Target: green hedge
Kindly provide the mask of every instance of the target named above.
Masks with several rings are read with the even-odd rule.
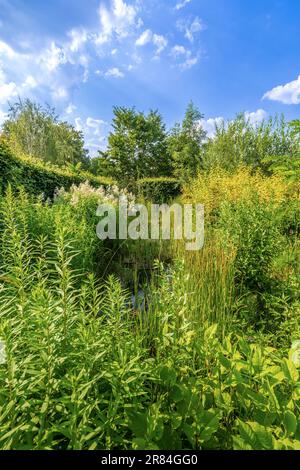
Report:
[[[88,173],[82,172],[78,174],[74,174],[66,170],[28,158],[21,158],[14,156],[5,142],[0,139],[0,194],[5,192],[6,188],[9,183],[16,188],[22,185],[28,193],[38,195],[43,193],[46,198],[53,198],[55,189],[63,187],[68,190],[72,184],[79,184],[87,180],[95,187],[103,186],[107,186],[113,183],[113,181],[105,178],[96,177]]]
[[[180,182],[173,178],[169,178],[164,177],[160,178],[145,178],[137,181],[136,186],[136,191],[138,195],[143,197],[146,199],[158,204],[164,203],[172,200],[181,194],[181,189]]]

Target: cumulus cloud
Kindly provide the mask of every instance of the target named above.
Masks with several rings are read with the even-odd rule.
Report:
[[[194,41],[194,36],[198,33],[206,29],[206,25],[203,22],[199,17],[195,17],[194,19],[189,21],[185,20],[179,20],[177,23],[177,28],[184,33],[185,38],[189,40],[192,44]]]
[[[148,29],[144,31],[135,42],[136,46],[143,46],[147,44],[152,41],[153,34],[151,30],[149,29]]]
[[[184,62],[179,65],[179,68],[183,71],[191,69],[194,66],[198,63],[199,58],[196,55],[195,57],[187,58]]]
[[[0,109],[0,128],[6,119],[7,117],[7,114],[3,111]]]
[[[51,96],[54,101],[62,101],[67,99],[71,88],[87,80],[88,76],[89,59],[83,49],[87,38],[87,34],[73,29],[66,37],[65,43],[57,44],[54,40],[38,49],[20,50],[16,50],[10,45],[0,40],[0,103],[4,104],[18,96],[36,98],[32,91],[36,89],[44,95],[46,100]]]
[[[68,96],[68,91],[63,87],[59,87],[53,91],[52,94],[52,98],[56,101],[58,101],[66,99]]]
[[[153,43],[156,47],[156,54],[158,55],[166,48],[168,43],[167,39],[163,36],[162,35],[154,34],[153,37]]]
[[[199,125],[206,131],[208,139],[209,138],[213,138],[216,132],[216,128],[224,123],[224,118],[222,117],[216,117],[214,118],[210,118],[206,120],[204,119],[199,122]]]
[[[150,29],[147,29],[141,34],[137,40],[136,39],[135,45],[139,47],[144,46],[150,43],[152,43],[156,48],[156,55],[159,55],[167,46],[168,42],[166,38],[162,35],[157,34],[153,33]]]
[[[263,97],[263,99],[268,99],[268,100],[280,102],[284,104],[300,104],[300,74],[297,79],[288,83],[284,85],[280,85],[267,92]]]
[[[192,51],[188,49],[181,45],[175,45],[171,50],[170,54],[175,60],[180,61],[178,64],[179,69],[183,71],[188,70],[197,64],[199,60],[199,53],[193,56]]]
[[[88,41],[90,37],[88,33],[85,29],[72,29],[68,34],[69,38],[70,36],[70,41],[69,48],[71,52],[78,52],[82,47]]]
[[[246,111],[245,114],[245,119],[249,121],[249,123],[253,125],[258,124],[265,120],[267,117],[267,113],[266,111],[262,109],[258,109],[257,111],[253,112]]]
[[[75,113],[73,112],[77,109],[76,107],[73,103],[69,103],[69,104],[65,110],[65,114],[69,115]]]
[[[100,119],[96,119],[91,117],[87,117],[84,121],[81,117],[76,117],[74,121],[75,123],[75,129],[84,133],[86,145],[90,152],[91,156],[96,156],[97,150],[105,148],[105,136],[104,129],[107,124],[104,120]]]
[[[124,77],[124,73],[119,70],[119,68],[115,67],[109,69],[104,73],[105,77],[122,78]]]
[[[55,71],[58,67],[59,66],[66,63],[67,61],[67,57],[65,52],[63,48],[56,45],[57,44],[53,41],[52,41],[49,48],[47,48],[45,52],[44,50],[43,52],[38,59],[43,68],[44,65],[48,71],[51,72]]]
[[[180,10],[185,7],[185,6],[191,2],[191,0],[183,0],[179,2],[175,5],[175,10],[179,11]]]
[[[213,118],[206,119],[208,120],[202,119],[199,124],[207,133],[207,138],[213,138],[216,132],[216,128],[225,125],[226,127],[226,123],[231,122],[226,120],[221,116]],[[266,119],[268,115],[266,111],[262,109],[258,109],[258,110],[253,112],[247,111],[244,114],[245,118],[250,124],[254,126],[261,123]]]
[[[24,77],[24,81],[18,84],[13,81],[8,79],[0,63],[0,104],[6,104],[10,100],[18,96],[18,95],[22,95],[23,92],[27,92],[31,89],[36,87],[37,83],[35,79],[30,75]]]
[[[6,83],[0,84],[0,104],[4,104],[12,98],[17,96],[18,94],[18,89],[17,85],[13,82],[10,82]]]
[[[171,51],[171,55],[176,58],[178,57],[187,55],[189,51],[187,51],[185,47],[181,45],[176,45],[172,47]]]
[[[127,37],[131,30],[140,26],[141,22],[137,17],[138,11],[138,7],[134,5],[129,4],[122,0],[112,0],[110,8],[107,8],[102,2],[99,8],[99,14],[101,31],[96,38],[96,42],[99,44],[103,44],[109,41],[114,34],[118,38],[122,38]]]

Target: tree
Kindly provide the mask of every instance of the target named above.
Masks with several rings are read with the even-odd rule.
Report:
[[[129,182],[144,177],[150,177],[169,176],[171,173],[171,164],[167,146],[167,139],[165,127],[160,114],[156,111],[150,111],[147,116],[141,112],[137,112],[134,108],[114,107],[113,130],[109,135],[108,140],[108,149],[105,158],[105,168],[111,172],[111,176],[115,177],[121,184],[125,185]]]
[[[109,156],[107,151],[98,150],[98,154],[100,154],[96,157],[91,158],[90,161],[89,171],[93,174],[97,176],[109,177],[113,175],[114,175],[114,169],[113,165],[109,159]]]
[[[294,120],[289,123],[289,126],[291,134],[290,134],[293,140],[293,151],[286,155],[276,155],[265,159],[265,163],[269,165],[270,170],[283,175],[294,181],[299,182],[300,180],[300,120]]]
[[[174,175],[179,178],[188,178],[195,175],[202,165],[203,157],[204,144],[206,140],[206,133],[200,124],[203,116],[198,109],[194,106],[193,102],[190,102],[187,108],[182,124],[176,124],[169,134],[168,143],[168,148],[172,158],[172,163]]]
[[[204,168],[209,169],[218,166],[232,172],[240,165],[248,165],[255,169],[260,169],[268,173],[269,166],[267,160],[276,155],[283,156],[293,151],[294,143],[291,133],[283,117],[276,117],[260,123],[251,123],[250,119],[247,119],[244,113],[240,113],[234,120],[226,122],[216,125],[215,136],[208,142],[204,158]]]
[[[28,99],[23,102],[20,98],[19,101],[10,106],[8,117],[3,126],[3,133],[6,137],[12,149],[17,153],[24,154],[50,162],[61,166],[69,164],[76,164],[81,162],[84,167],[88,167],[88,152],[84,148],[83,132],[78,131],[69,123],[59,121],[58,117],[53,109],[48,106],[42,106]]]

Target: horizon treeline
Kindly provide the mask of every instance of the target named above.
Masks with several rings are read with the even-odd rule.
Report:
[[[113,111],[113,119],[107,142],[106,151],[99,150],[97,157],[91,158],[85,146],[83,132],[76,129],[72,124],[60,120],[54,109],[47,105],[43,106],[28,99],[10,105],[8,116],[2,127],[2,135],[13,151],[18,155],[24,155],[39,159],[61,167],[67,167],[74,172],[86,170],[98,176],[112,177],[124,186],[142,178],[172,177],[184,182],[200,172],[218,167],[230,172],[235,171],[241,164],[270,175],[276,169],[293,178],[299,178],[300,119],[287,123],[283,115],[272,117],[255,124],[243,113],[239,113],[234,120],[221,122],[215,125],[214,137],[209,137],[202,124],[204,117],[192,101],[188,104],[183,120],[168,130],[159,111],[151,109],[147,114],[132,108],[114,106]]]

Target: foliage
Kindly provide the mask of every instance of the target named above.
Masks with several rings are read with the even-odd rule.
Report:
[[[106,158],[106,167],[111,169],[111,176],[115,177],[123,186],[134,180],[145,177],[170,176],[170,159],[167,150],[167,146],[165,126],[160,115],[157,111],[150,111],[148,115],[136,111],[134,108],[114,107],[113,130],[109,135],[108,140],[108,149],[104,158]]]
[[[145,178],[137,181],[135,186],[138,195],[146,199],[146,200],[150,200],[156,203],[165,203],[177,197],[180,193],[180,184],[177,179],[173,178]]]
[[[200,122],[204,117],[191,101],[187,108],[182,124],[176,124],[174,128],[171,131],[168,138],[168,149],[172,158],[173,172],[174,176],[182,180],[191,177],[193,177],[202,166],[203,160],[203,156],[204,142],[206,138],[206,133],[201,126]]]
[[[286,130],[284,124],[252,126],[241,119],[217,133],[216,142],[206,141],[197,124],[198,112],[192,105],[174,140],[174,148],[183,148],[183,164],[175,179],[166,176],[171,154],[164,154],[165,160],[156,160],[168,142],[158,113],[146,115],[117,107],[115,142],[116,163],[104,152],[94,170],[95,174],[118,170],[122,189],[103,177],[96,177],[82,171],[80,162],[70,162],[65,170],[28,157],[14,155],[2,138],[0,142],[0,369],[0,448],[5,449],[145,449],[300,450],[300,283],[299,182],[296,169],[288,173],[272,169],[264,158],[270,155],[293,156],[298,137]],[[132,205],[140,197],[144,203],[165,202],[176,198],[177,203],[205,203],[205,245],[201,251],[186,252],[185,240],[99,240],[96,235],[98,202],[111,202],[117,209],[119,197],[126,195]],[[175,172],[181,165],[179,155],[173,161]],[[181,179],[189,179],[179,196]],[[141,168],[148,176],[138,181]],[[129,192],[127,181],[134,190],[135,197]],[[189,147],[189,138],[194,139],[194,147]]]
[[[81,131],[76,130],[71,124],[59,121],[54,109],[49,108],[48,106],[44,107],[28,99],[24,101],[20,100],[14,104],[10,105],[8,117],[3,126],[3,132],[15,154],[24,154],[56,165],[63,166],[69,163],[76,164],[80,162],[87,168],[89,161],[84,145],[83,135]]]
[[[106,186],[112,183],[112,180],[94,176],[84,171],[74,173],[67,169],[62,169],[25,156],[21,157],[15,156],[3,138],[0,138],[0,193],[5,191],[9,182],[13,187],[24,186],[29,194],[43,194],[45,198],[50,198],[52,199],[56,188],[65,187],[66,189],[70,188],[72,184],[79,184],[87,180],[91,182],[94,186],[98,186],[102,185]]]
[[[226,202],[234,203],[253,200],[255,198],[262,202],[268,202],[273,201],[275,205],[279,205],[287,200],[293,199],[297,199],[298,190],[298,186],[292,183],[287,183],[280,175],[265,176],[260,172],[252,173],[250,169],[244,166],[240,166],[235,172],[229,172],[221,168],[217,167],[208,172],[202,173],[196,178],[184,187],[184,200],[200,203],[199,201],[205,205],[206,216],[211,219],[219,212],[221,204]]]
[[[153,289],[154,301],[148,315],[134,312],[128,306],[128,294],[112,276],[101,289],[91,274],[76,289],[76,274],[71,268],[73,259],[81,254],[74,249],[68,226],[57,225],[54,242],[49,243],[49,251],[36,259],[25,227],[12,216],[9,193],[1,208],[4,222],[1,233],[7,239],[5,256],[1,271],[0,337],[3,352],[0,368],[0,441],[2,449],[273,449],[299,449],[300,439],[299,407],[300,403],[297,343],[285,355],[272,348],[249,343],[245,337],[232,334],[220,342],[217,324],[201,327],[187,318],[188,310],[177,269],[165,274],[157,266],[159,279]]]
[[[294,146],[294,152],[290,154],[268,156],[264,159],[264,163],[268,166],[271,171],[275,172],[284,176],[296,182],[300,181],[300,120],[296,120],[289,123],[290,129],[290,133],[293,140]]]
[[[295,153],[295,143],[292,135],[283,117],[271,118],[258,124],[254,124],[243,113],[238,115],[235,120],[227,122],[222,122],[216,126],[216,134],[214,138],[210,140],[207,146],[204,157],[204,167],[208,170],[217,166],[230,171],[234,171],[241,165],[247,165],[251,168],[267,170],[266,158],[276,156],[284,156]]]

